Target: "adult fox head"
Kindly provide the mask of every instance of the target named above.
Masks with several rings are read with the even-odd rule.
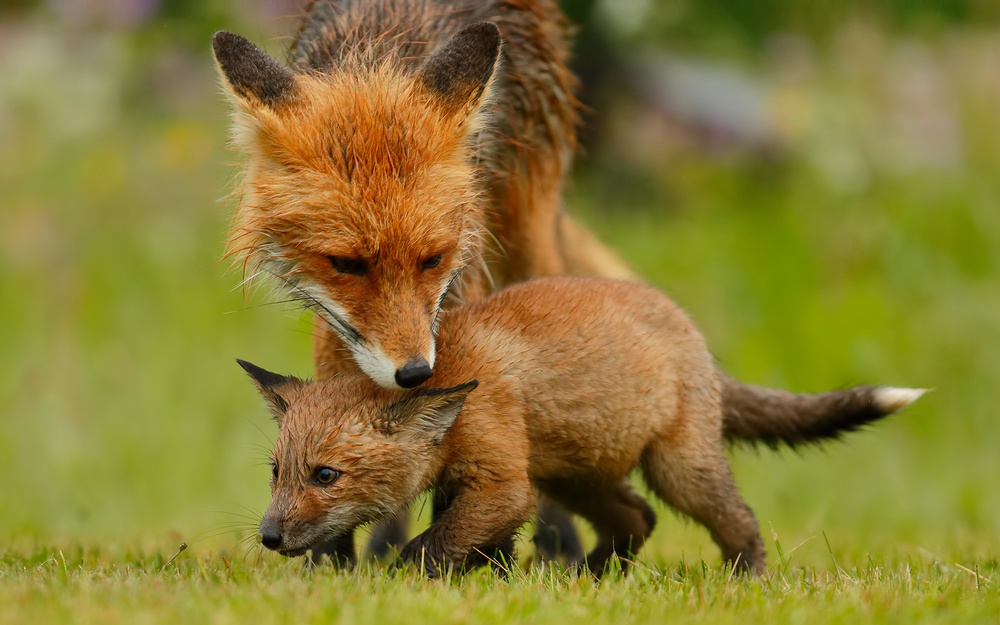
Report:
[[[484,122],[483,108],[499,61],[501,41],[496,25],[478,22],[463,29],[412,72],[397,58],[374,59],[361,52],[349,53],[331,74],[291,70],[240,36],[222,31],[214,37],[214,51],[226,89],[235,106],[235,143],[249,156],[229,246],[251,279],[262,273],[273,275],[294,297],[320,313],[347,346],[361,370],[381,387],[395,389],[418,386],[430,377],[435,360],[435,323],[444,298],[464,267],[475,258],[483,207],[475,167],[476,137]]]
[[[263,545],[288,556],[300,555],[366,523],[401,513],[434,478],[435,448],[458,416],[468,395],[477,385],[476,380],[450,389],[417,389],[400,393],[383,390],[361,375],[347,375],[320,382],[310,382],[275,374],[243,361],[238,361],[251,377],[280,427],[272,458],[272,499],[259,528]]]

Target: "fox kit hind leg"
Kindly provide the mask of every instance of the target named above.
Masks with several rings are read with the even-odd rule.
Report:
[[[648,445],[642,457],[642,467],[647,484],[661,498],[676,510],[692,518],[708,529],[715,543],[720,547],[724,561],[743,571],[762,572],[765,567],[765,554],[756,519],[739,494],[728,464],[719,426],[722,416],[717,395],[693,390],[685,393],[678,405],[678,412],[671,425]]]

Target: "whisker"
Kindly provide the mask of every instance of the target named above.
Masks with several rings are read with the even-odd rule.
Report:
[[[256,523],[260,520],[260,515],[254,514],[246,514],[245,512],[227,511],[215,510],[217,511],[211,511],[215,514],[225,515],[247,520]]]
[[[275,441],[270,438],[257,424],[248,417],[244,419],[249,422],[269,443],[268,452],[269,457],[271,452],[274,446]]]

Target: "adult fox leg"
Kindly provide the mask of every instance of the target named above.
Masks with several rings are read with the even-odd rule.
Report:
[[[567,563],[580,562],[584,557],[584,550],[578,534],[573,524],[571,515],[565,510],[547,497],[543,496],[538,498],[536,533],[534,539],[534,543],[539,554],[542,558],[550,560],[561,560]]]
[[[500,242],[503,247],[503,282],[508,284],[540,277],[566,274],[566,270],[560,247],[558,232],[559,209],[562,186],[562,173],[551,165],[546,167],[536,162],[520,163],[519,167],[529,170],[529,176],[512,176],[512,182],[503,189],[505,213],[500,216],[501,222],[497,228]]]
[[[508,284],[540,277],[571,273],[564,254],[560,209],[563,175],[550,164],[546,166],[533,159],[519,165],[531,174],[526,177],[511,177],[521,184],[511,183],[504,190],[506,212],[500,214],[501,223],[495,224],[499,242],[503,249],[495,253],[500,281]],[[541,498],[538,504],[538,521],[534,542],[538,551],[544,558],[577,561],[582,557],[583,551],[570,515],[556,505]],[[526,188],[525,180],[535,181],[532,188]],[[574,237],[573,242],[580,241],[583,237]]]
[[[356,563],[353,535],[351,532],[321,545],[311,551],[309,558],[309,563],[313,565],[322,564],[327,557],[333,565],[339,568],[352,569]]]

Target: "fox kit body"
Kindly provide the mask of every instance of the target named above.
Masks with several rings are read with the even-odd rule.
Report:
[[[737,491],[724,453],[726,443],[737,439],[795,443],[833,437],[901,408],[919,396],[919,390],[863,387],[816,395],[797,395],[798,413],[762,420],[751,417],[734,422],[721,411],[722,380],[698,331],[683,312],[659,291],[632,283],[556,277],[512,287],[481,302],[441,314],[438,363],[429,385],[438,388],[398,392],[382,389],[363,376],[349,374],[313,383],[282,377],[242,362],[268,401],[281,429],[274,450],[273,498],[261,526],[264,544],[289,556],[317,549],[362,524],[398,514],[422,491],[434,487],[443,497],[430,528],[407,544],[402,556],[435,570],[479,564],[495,550],[510,554],[513,534],[532,516],[534,488],[592,522],[599,538],[586,563],[599,575],[612,555],[635,553],[654,527],[656,514],[630,487],[628,473],[640,466],[649,488],[673,508],[707,527],[726,561],[759,572],[766,561],[756,521]]]

